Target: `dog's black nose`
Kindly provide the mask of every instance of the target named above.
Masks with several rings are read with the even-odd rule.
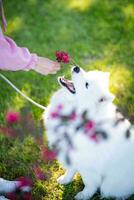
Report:
[[[77,73],[81,72],[80,71],[80,68],[77,66],[73,68],[73,71]]]

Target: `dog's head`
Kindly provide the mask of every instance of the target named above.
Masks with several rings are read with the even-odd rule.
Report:
[[[76,97],[76,104],[79,103],[83,108],[91,110],[95,109],[102,108],[107,104],[112,102],[114,98],[114,95],[109,92],[109,73],[107,72],[97,71],[93,71],[85,72],[84,70],[77,66],[74,66],[72,69],[72,79],[71,81],[64,78],[65,77],[60,77],[59,80],[60,84],[67,89],[70,93]]]

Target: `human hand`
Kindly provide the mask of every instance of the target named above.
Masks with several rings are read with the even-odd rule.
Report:
[[[32,69],[39,73],[44,74],[42,75],[55,74],[59,69],[60,71],[60,63],[53,61],[47,58],[42,57],[38,57],[38,60],[34,68]]]

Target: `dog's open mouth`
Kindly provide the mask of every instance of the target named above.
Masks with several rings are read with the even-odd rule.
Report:
[[[70,80],[68,80],[63,77],[59,77],[59,81],[61,84],[62,85],[67,88],[70,92],[74,94],[75,93],[76,93],[74,85],[72,81]]]

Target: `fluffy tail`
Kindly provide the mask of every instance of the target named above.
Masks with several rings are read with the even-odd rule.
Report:
[[[45,108],[44,106],[39,104],[27,96],[23,93],[12,83],[3,75],[0,73],[0,77],[5,81],[15,90],[22,96],[33,104],[40,108],[44,110],[46,110],[46,106]]]

